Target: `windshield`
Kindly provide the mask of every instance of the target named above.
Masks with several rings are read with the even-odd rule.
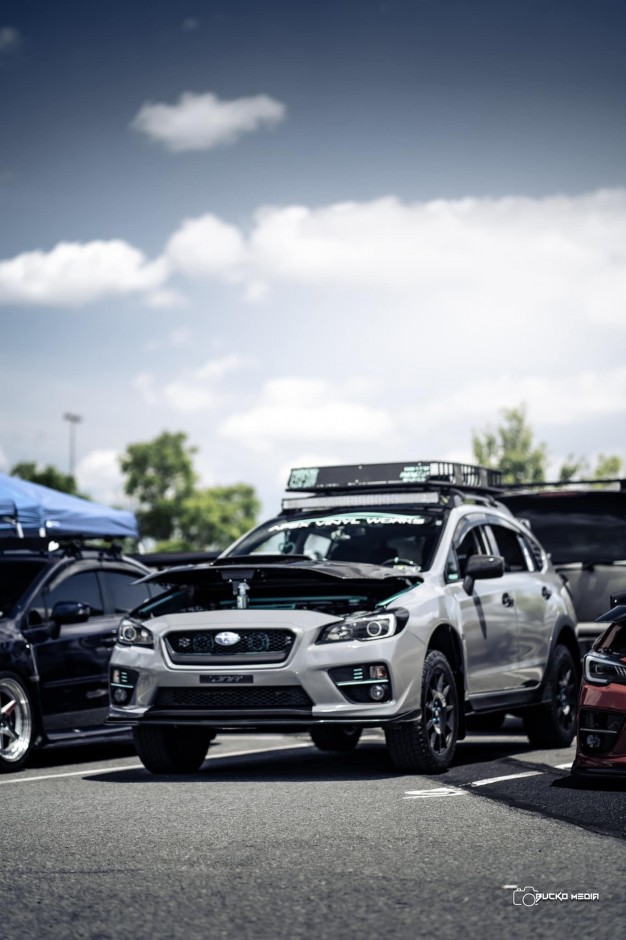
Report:
[[[38,575],[45,565],[45,560],[11,560],[1,557],[0,562],[0,616],[8,616]]]
[[[343,512],[328,514],[310,514],[294,517],[278,517],[257,528],[233,549],[224,554],[229,557],[246,555],[302,556],[321,561],[342,561],[390,565],[413,565],[422,570],[428,569],[431,565],[443,526],[442,514],[433,510],[426,513],[395,513],[375,511]]]

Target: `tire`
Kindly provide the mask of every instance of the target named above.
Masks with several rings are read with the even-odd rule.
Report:
[[[182,774],[196,772],[205,760],[210,740],[215,736],[211,729],[198,728],[137,726],[133,730],[133,739],[138,755],[147,770],[155,774]]]
[[[422,719],[419,724],[401,724],[385,729],[387,748],[392,764],[397,770],[407,773],[441,773],[447,770],[454,756],[458,731],[459,711],[455,679],[447,658],[440,651],[432,651],[426,657],[423,670],[421,695]]]
[[[523,713],[524,729],[532,745],[538,748],[565,748],[571,744],[575,735],[579,680],[579,676],[573,656],[565,646],[559,645],[555,648],[546,670],[545,687],[550,691],[550,702],[529,709]]]
[[[0,675],[0,772],[12,772],[20,769],[28,758],[32,745],[34,734],[34,723],[32,702],[27,688],[23,680],[13,673],[2,671]]]
[[[362,729],[352,725],[341,725],[337,726],[327,727],[321,726],[311,728],[309,733],[313,742],[318,749],[325,751],[345,752],[353,750],[358,744],[361,734]]]
[[[493,713],[469,715],[466,720],[467,728],[468,732],[497,732],[501,730],[506,717],[506,712],[493,712]]]

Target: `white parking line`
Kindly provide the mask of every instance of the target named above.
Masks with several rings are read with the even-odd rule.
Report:
[[[405,791],[404,799],[410,800],[413,799],[436,798],[447,796],[456,796],[467,795],[467,791],[459,788],[444,787],[442,788],[435,788],[423,790]]]
[[[569,770],[572,766],[572,762],[570,760],[570,762],[563,764],[559,765],[555,765],[555,769],[565,770]]]
[[[0,785],[34,782],[45,780],[78,776],[89,776],[116,772],[134,769],[143,769],[143,763],[129,765],[77,771],[26,777],[17,777],[0,780]],[[302,743],[287,745],[277,747],[234,751],[212,756],[206,759],[212,761],[261,753],[272,753],[278,751],[306,748],[312,748],[313,745]]]
[[[540,775],[544,772],[536,771],[523,772],[525,773],[514,774],[485,779],[466,784],[463,786],[478,787],[509,780],[517,779],[539,775]]]
[[[0,780],[0,785],[14,784],[77,776],[85,776],[103,773],[107,773],[140,768],[144,766],[141,764],[128,765],[116,767],[108,767],[105,769],[68,772],[57,774],[51,774],[29,777],[24,777],[12,778]]]
[[[543,772],[537,771],[531,771],[522,773],[488,778],[463,784],[458,787],[451,786],[421,790],[413,790],[405,791],[404,799],[412,799],[435,798],[453,796],[467,795],[468,791],[466,788],[474,788],[504,781],[542,775]]]

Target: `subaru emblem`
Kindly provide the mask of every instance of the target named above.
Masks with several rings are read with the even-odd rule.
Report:
[[[240,641],[240,635],[236,633],[232,632],[224,631],[226,632],[221,632],[215,636],[215,642],[222,646],[232,646],[236,644]]]

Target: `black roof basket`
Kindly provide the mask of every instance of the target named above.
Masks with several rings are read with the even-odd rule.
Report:
[[[502,475],[500,471],[474,465],[455,462],[425,460],[408,463],[390,463],[298,468],[291,470],[287,486],[289,492],[305,492],[323,494],[340,493],[369,490],[388,490],[413,492],[417,490],[450,489],[465,490],[493,495],[502,487]]]
[[[527,492],[534,493],[558,489],[564,494],[568,493],[573,494],[586,492],[591,488],[596,491],[626,492],[626,478],[608,478],[606,479],[559,481],[549,481],[501,484],[502,496],[522,494]]]

